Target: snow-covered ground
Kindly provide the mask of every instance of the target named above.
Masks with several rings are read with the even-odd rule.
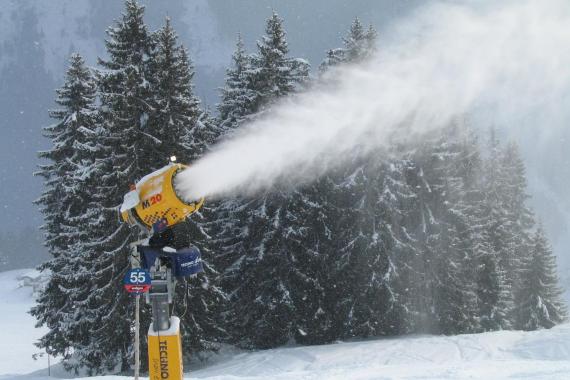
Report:
[[[414,379],[419,380],[434,379],[524,379],[565,380],[570,379],[570,323],[553,329],[534,332],[500,332],[450,337],[418,336],[350,342],[308,347],[290,347],[251,353],[237,352],[227,352],[213,359],[209,365],[203,368],[191,368],[185,379],[232,380],[318,380]],[[39,351],[32,344],[43,332],[34,329],[34,319],[26,313],[32,304],[32,289],[26,286],[21,287],[22,280],[17,279],[30,271],[11,271],[0,273],[0,379],[48,380],[46,368],[47,361],[44,357],[35,362],[30,356]],[[128,379],[128,377],[107,376],[90,379],[111,380]],[[56,366],[51,375],[63,376],[61,369]]]
[[[33,354],[41,353],[41,350],[32,344],[48,330],[34,328],[35,318],[27,313],[33,304],[33,287],[28,283],[27,278],[38,277],[37,271],[28,269],[26,270],[14,270],[0,273],[0,378],[6,374],[16,374],[27,373],[47,367],[47,357],[35,359],[31,358]]]

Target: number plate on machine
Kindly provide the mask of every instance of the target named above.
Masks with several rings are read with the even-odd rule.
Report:
[[[123,283],[125,288],[129,293],[133,293],[138,294],[145,293],[149,291],[151,287],[151,280],[150,273],[143,269],[137,268],[131,270],[125,275]]]

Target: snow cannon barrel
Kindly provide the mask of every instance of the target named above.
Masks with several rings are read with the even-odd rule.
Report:
[[[127,223],[131,225],[138,225],[144,228],[158,232],[175,225],[183,221],[189,216],[199,210],[203,204],[204,198],[194,201],[187,202],[177,191],[174,184],[174,180],[177,174],[188,167],[177,163],[168,165],[146,176],[136,183],[135,188],[125,195],[123,204],[120,209],[121,218]]]

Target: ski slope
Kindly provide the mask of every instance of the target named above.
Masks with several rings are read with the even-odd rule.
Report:
[[[47,358],[32,359],[33,354],[41,353],[41,350],[32,344],[43,335],[48,329],[34,329],[35,318],[27,313],[33,305],[33,287],[25,286],[23,276],[38,277],[38,271],[25,269],[0,272],[0,379],[4,374],[25,373],[47,367]]]
[[[212,358],[208,364],[187,368],[186,379],[229,380],[260,380],[264,379],[287,380],[332,380],[413,379],[417,380],[454,379],[524,379],[565,380],[570,379],[570,323],[547,330],[532,332],[508,331],[450,337],[416,336],[339,343],[328,345],[304,347],[289,347],[250,353],[227,349]],[[71,376],[62,372],[59,366],[52,367],[52,377],[47,377],[47,361],[44,357],[35,362],[30,355],[39,351],[31,344],[44,332],[34,328],[34,319],[26,313],[33,303],[32,288],[21,285],[22,281],[17,278],[30,271],[21,270],[0,273],[0,379],[45,380]],[[131,377],[111,376],[102,376],[88,379],[110,380],[129,379]]]

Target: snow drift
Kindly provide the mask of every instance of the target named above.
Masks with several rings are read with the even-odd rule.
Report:
[[[428,5],[381,37],[376,55],[365,64],[331,71],[310,90],[291,99],[285,100],[260,119],[242,129],[235,137],[219,146],[179,176],[179,186],[189,198],[220,196],[230,193],[252,193],[269,187],[285,177],[289,181],[303,181],[325,173],[329,168],[340,163],[355,148],[364,153],[389,143],[395,137],[412,139],[448,123],[455,118],[470,114],[474,123],[487,126],[492,123],[513,127],[512,131],[531,125],[560,125],[564,118],[570,80],[570,3],[560,0],[544,2],[512,0],[503,2],[483,1],[468,4],[440,3]]]

